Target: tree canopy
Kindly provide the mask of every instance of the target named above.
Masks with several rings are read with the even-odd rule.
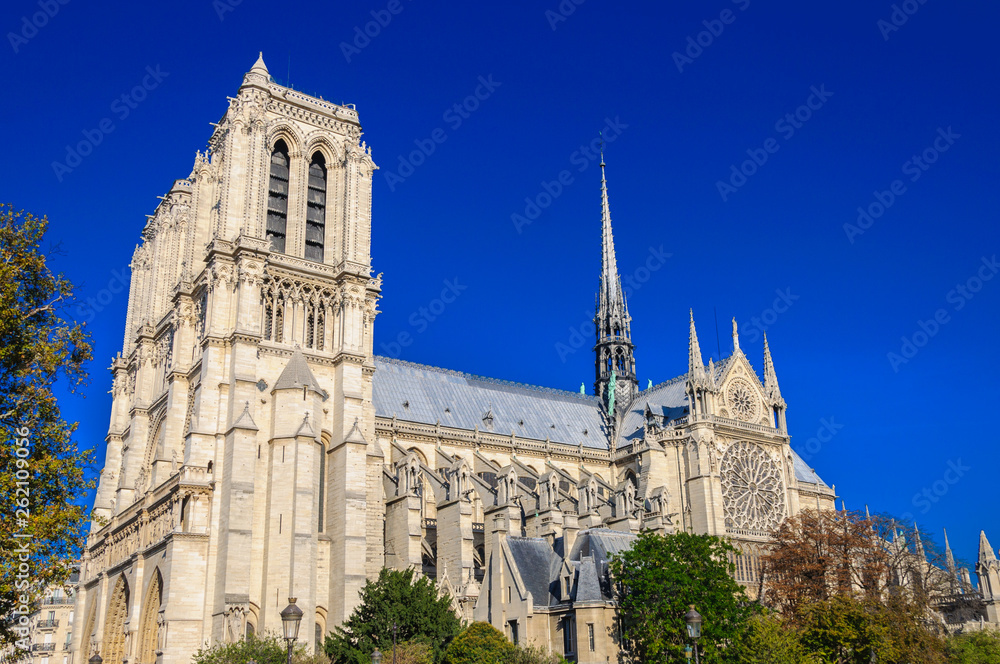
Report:
[[[11,513],[0,519],[0,616],[10,618],[34,602],[47,586],[65,581],[85,539],[86,511],[80,500],[93,485],[83,472],[93,461],[92,452],[79,449],[72,436],[77,426],[63,419],[52,388],[61,377],[71,392],[86,382],[85,364],[91,359],[91,346],[85,327],[66,316],[73,299],[73,286],[63,275],[52,273],[42,246],[49,221],[0,204],[0,450],[0,495],[9,496]],[[0,619],[0,643],[22,636],[11,629],[16,623]]]
[[[689,644],[684,616],[692,603],[703,617],[702,663],[722,662],[724,645],[740,635],[754,609],[750,604],[742,588],[733,578],[733,566],[727,558],[733,547],[718,537],[685,533],[663,536],[650,531],[642,531],[631,548],[614,555],[609,568],[616,587],[618,607],[616,619],[625,656],[630,662],[661,663],[684,661],[684,646]]]
[[[409,641],[428,644],[432,649],[435,662],[440,662],[447,646],[460,631],[461,624],[451,607],[451,599],[447,594],[439,595],[438,589],[432,580],[423,576],[417,577],[412,569],[394,570],[383,568],[375,581],[368,580],[361,592],[361,601],[349,618],[326,638],[324,649],[334,664],[369,664],[371,653],[377,648],[384,652],[392,649],[394,624],[398,643]]]

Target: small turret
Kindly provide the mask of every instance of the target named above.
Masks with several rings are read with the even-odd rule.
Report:
[[[764,387],[765,395],[773,412],[775,420],[775,427],[783,432],[787,432],[787,425],[785,415],[786,403],[782,398],[775,371],[766,333],[765,332],[763,337],[764,349]]]

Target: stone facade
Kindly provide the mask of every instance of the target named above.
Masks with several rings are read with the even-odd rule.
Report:
[[[593,395],[522,385],[373,356],[373,333],[382,276],[373,276],[370,256],[372,161],[354,108],[316,99],[274,83],[260,58],[246,76],[187,179],[176,181],[147,223],[134,255],[123,351],[112,361],[113,397],[105,463],[95,501],[95,519],[84,556],[79,594],[82,628],[73,632],[73,648],[85,659],[97,651],[108,663],[181,664],[205,643],[233,641],[250,632],[280,630],[279,612],[293,595],[305,615],[301,635],[309,648],[351,613],[362,585],[383,567],[414,568],[438,580],[463,618],[488,620],[514,639],[538,643],[581,662],[605,662],[616,654],[606,559],[644,527],[668,534],[680,529],[729,537],[737,548],[737,579],[755,592],[761,554],[771,527],[804,508],[833,509],[836,494],[790,448],[783,400],[766,342],[760,378],[741,348],[734,323],[731,356],[704,364],[691,314],[687,374],[642,390],[638,389],[628,311],[615,262],[607,186],[602,173],[603,261],[597,312],[596,381]],[[987,560],[981,574],[997,576]]]

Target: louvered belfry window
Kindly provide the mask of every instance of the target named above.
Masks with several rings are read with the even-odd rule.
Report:
[[[284,141],[279,140],[274,147],[271,157],[268,199],[267,224],[266,236],[270,242],[272,251],[285,253],[289,183],[289,162],[288,149]]]
[[[322,262],[324,257],[325,223],[327,172],[325,166],[325,160],[322,154],[318,152],[313,155],[309,168],[306,219],[305,259]]]

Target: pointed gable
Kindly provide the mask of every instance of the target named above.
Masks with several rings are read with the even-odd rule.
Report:
[[[300,389],[304,387],[321,395],[325,399],[327,394],[319,385],[308,366],[305,356],[300,349],[296,348],[274,386],[271,392],[286,389]]]

